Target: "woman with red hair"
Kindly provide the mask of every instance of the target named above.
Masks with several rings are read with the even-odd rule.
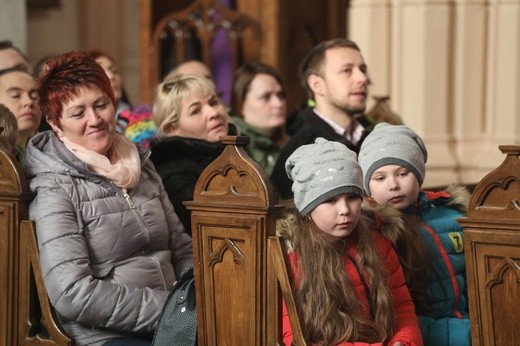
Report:
[[[47,291],[64,329],[73,337],[77,345],[151,345],[151,337],[170,289],[183,272],[194,264],[191,240],[173,209],[160,178],[148,157],[149,153],[146,149],[138,148],[128,139],[116,133],[115,102],[113,89],[106,74],[90,55],[84,52],[71,52],[48,59],[46,72],[39,78],[37,85],[40,105],[52,130],[43,132],[32,138],[27,148],[26,171],[30,180],[30,188],[36,195],[29,209],[29,217],[35,221],[40,252],[41,267]]]

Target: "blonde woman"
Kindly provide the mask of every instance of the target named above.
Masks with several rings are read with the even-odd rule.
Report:
[[[177,213],[185,226],[187,232],[191,235],[191,225],[190,214],[182,202],[193,199],[193,192],[198,179],[203,170],[222,152],[223,148],[219,141],[220,137],[228,134],[230,128],[228,115],[222,102],[217,95],[214,84],[208,79],[202,76],[185,74],[174,74],[166,77],[156,88],[156,96],[153,106],[153,116],[158,132],[158,139],[151,144],[152,154],[151,158],[163,181],[165,187]]]

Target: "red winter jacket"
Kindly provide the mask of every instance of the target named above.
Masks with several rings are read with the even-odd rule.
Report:
[[[389,283],[394,299],[394,306],[397,317],[397,322],[395,332],[389,343],[385,345],[392,346],[397,342],[401,342],[404,346],[422,346],[423,342],[413,302],[410,296],[398,258],[388,241],[378,234],[374,234],[375,239],[374,241],[380,251],[382,261],[386,266],[389,273]],[[365,292],[359,273],[353,263],[349,258],[356,258],[357,248],[354,244],[348,248],[347,252],[349,256],[344,257],[345,266],[352,283],[356,290],[356,294],[358,298],[363,304],[366,316],[369,317],[368,299]],[[291,345],[293,340],[292,330],[290,324],[285,302],[283,302],[283,339],[284,345]],[[295,252],[289,252],[289,258],[293,271],[293,275],[296,275],[297,261],[297,256]],[[338,345],[345,346],[349,345],[354,346],[383,345],[383,343],[370,344],[362,342],[343,342]]]

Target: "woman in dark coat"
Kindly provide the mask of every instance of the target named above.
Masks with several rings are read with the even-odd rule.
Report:
[[[191,235],[191,219],[189,210],[183,205],[184,201],[192,200],[194,188],[201,173],[223,150],[223,145],[219,142],[219,138],[228,134],[229,128],[229,117],[221,100],[217,95],[214,85],[209,79],[200,76],[181,74],[166,77],[164,81],[157,86],[153,110],[153,115],[158,131],[158,138],[151,146],[152,154],[151,159],[161,177],[167,192],[176,212],[185,226],[186,231]]]

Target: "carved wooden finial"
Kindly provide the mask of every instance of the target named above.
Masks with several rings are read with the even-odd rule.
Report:
[[[469,204],[468,215],[468,220],[473,218],[495,220],[502,219],[519,220],[520,216],[520,146],[510,145],[502,145],[498,147],[506,157],[502,163],[494,170],[485,176],[476,186],[474,190]]]
[[[250,141],[250,137],[246,136],[221,136],[220,139],[221,143],[225,145],[233,145],[242,147],[247,145]]]
[[[259,207],[274,206],[278,200],[273,186],[267,174],[261,166],[250,158],[243,148],[249,141],[249,137],[245,136],[223,136],[220,141],[226,146],[221,155],[204,170],[199,178],[196,186],[194,190],[193,201],[214,204],[219,204],[228,206],[239,205],[255,206]],[[189,206],[192,203],[185,203]]]

